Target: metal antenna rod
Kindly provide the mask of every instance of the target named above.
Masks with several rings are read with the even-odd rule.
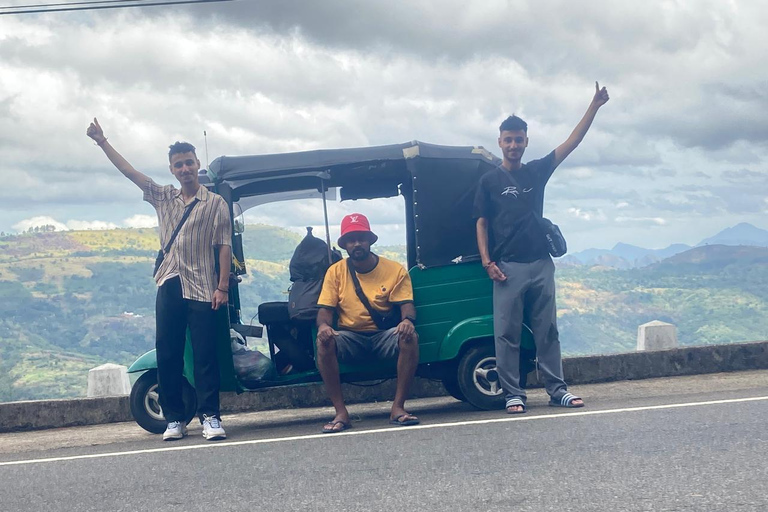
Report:
[[[321,177],[321,185],[322,197],[324,216],[325,227],[326,233],[326,238],[328,253],[328,259],[329,265],[333,264],[330,235],[326,196],[326,184]]]
[[[207,133],[205,129],[204,132],[204,142],[205,146],[206,162],[206,170],[209,170],[209,165],[208,150],[207,137]]]

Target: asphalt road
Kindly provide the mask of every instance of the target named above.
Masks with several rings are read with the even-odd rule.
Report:
[[[587,400],[588,407],[574,411],[546,407],[546,397],[539,389],[531,393],[528,414],[510,417],[501,411],[482,412],[448,398],[410,401],[409,408],[423,419],[420,427],[390,427],[387,423],[387,404],[353,405],[354,428],[342,434],[316,434],[331,410],[319,409],[252,413],[224,417],[229,440],[215,443],[201,439],[199,426],[193,425],[188,439],[167,444],[130,423],[0,435],[0,503],[9,511],[279,511],[286,510],[373,511],[395,510],[454,511],[499,510],[548,511],[768,511],[768,372],[763,371],[582,386],[572,390]]]

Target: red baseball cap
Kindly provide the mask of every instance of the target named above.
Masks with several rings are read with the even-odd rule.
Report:
[[[341,222],[341,234],[338,240],[338,244],[341,248],[346,244],[344,239],[346,235],[355,232],[364,232],[369,234],[370,242],[372,244],[376,242],[379,238],[370,230],[370,224],[366,216],[358,213],[352,213],[344,217]]]

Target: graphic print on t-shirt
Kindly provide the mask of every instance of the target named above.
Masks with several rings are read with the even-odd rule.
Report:
[[[501,196],[507,195],[511,195],[517,199],[520,193],[516,186],[509,186],[503,189]],[[521,193],[528,193],[534,190],[532,188],[523,188]]]
[[[503,190],[501,195],[513,195],[516,199],[519,193],[516,186],[510,186],[508,187],[507,187]]]

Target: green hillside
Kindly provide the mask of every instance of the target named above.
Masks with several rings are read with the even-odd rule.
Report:
[[[159,242],[155,229],[126,229],[122,230],[36,233],[0,238],[0,401],[84,396],[88,369],[107,361],[127,365],[154,345],[154,300],[156,289],[150,273]],[[618,270],[601,267],[563,267],[558,270],[558,314],[563,349],[566,354],[608,353],[635,349],[637,325],[656,319],[676,324],[682,344],[708,344],[768,339],[768,248],[708,246],[696,248],[645,268]],[[262,301],[288,300],[288,262],[302,235],[273,226],[247,226],[244,239],[248,275],[244,277],[241,289],[243,318],[249,321]],[[404,247],[376,247],[380,254],[404,263]]]
[[[0,401],[81,396],[85,394],[88,369],[107,362],[129,365],[134,359],[154,346],[154,302],[156,288],[150,273],[159,243],[155,229],[123,229],[102,231],[74,231],[26,234],[0,238]],[[241,288],[245,315],[256,310],[246,306],[269,300],[282,300],[289,284],[287,262],[301,236],[275,227],[255,225],[247,228],[244,243],[249,255],[276,260],[266,261],[249,257],[246,261],[249,271]]]

